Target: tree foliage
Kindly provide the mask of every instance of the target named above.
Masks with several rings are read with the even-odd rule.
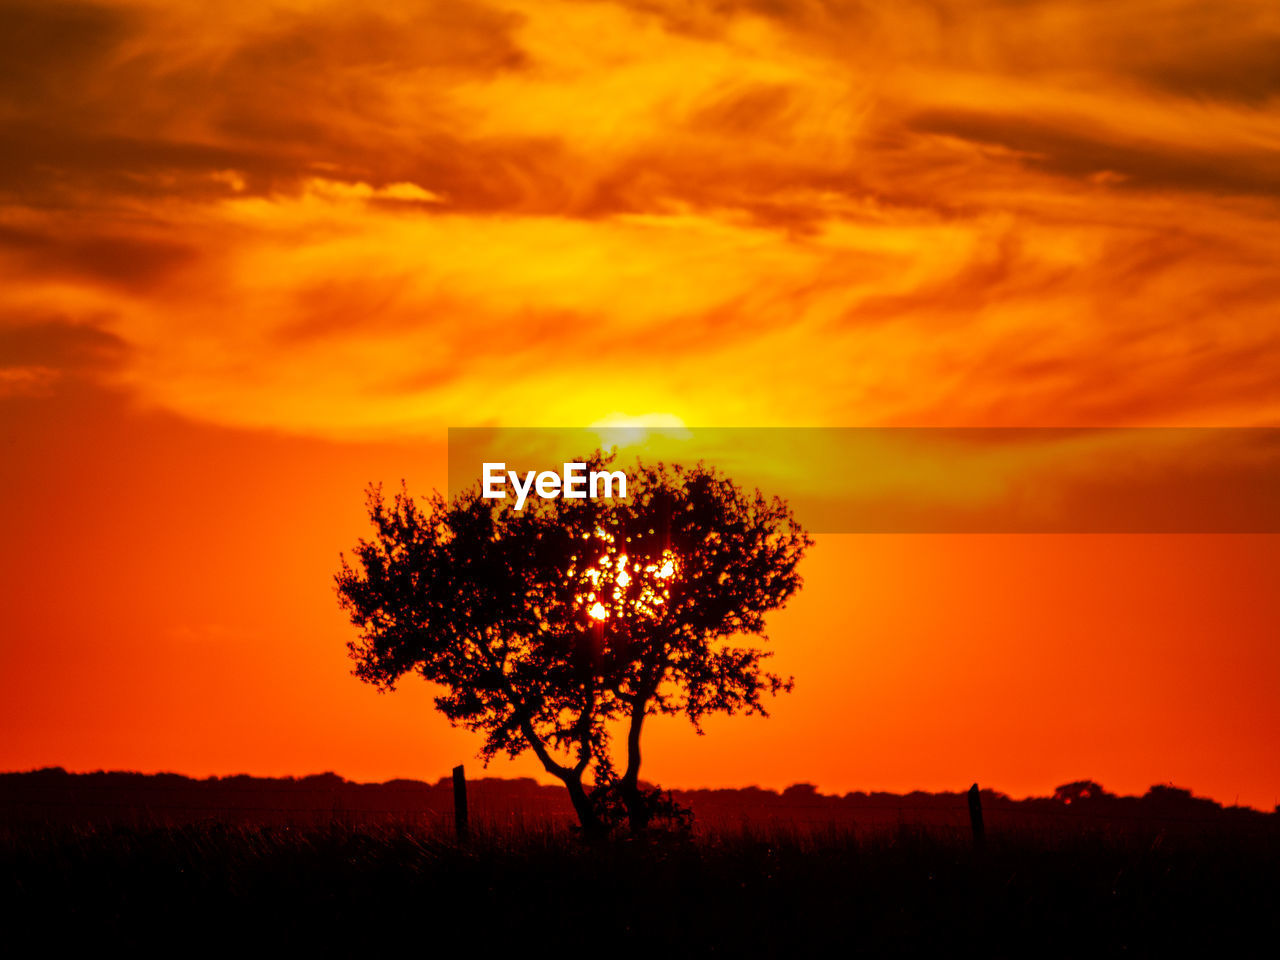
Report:
[[[599,830],[604,793],[593,804],[585,781],[620,801],[634,829],[643,828],[656,807],[638,782],[643,719],[657,713],[686,716],[701,732],[700,721],[714,713],[766,714],[763,697],[791,689],[792,682],[766,669],[764,618],[800,588],[797,564],[811,542],[782,501],[744,490],[710,467],[637,463],[629,473],[628,499],[532,499],[518,512],[505,500],[485,500],[475,488],[448,502],[436,494],[420,505],[402,489],[389,502],[378,487],[370,490],[368,504],[375,536],[361,540],[336,577],[339,600],[361,633],[349,646],[357,677],[389,691],[405,674],[416,673],[440,688],[435,704],[451,722],[483,734],[482,758],[533,750],[546,770],[565,782],[584,829]],[[611,746],[615,732],[626,738],[619,771]],[[598,470],[613,460],[597,451],[586,463]]]

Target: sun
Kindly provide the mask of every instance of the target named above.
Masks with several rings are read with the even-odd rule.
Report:
[[[642,446],[655,437],[671,440],[688,440],[692,438],[691,431],[679,416],[669,413],[652,413],[636,416],[614,412],[590,424],[588,429],[598,435],[602,447],[616,446],[620,449]]]
[[[578,568],[579,555],[572,556],[568,576],[577,581],[576,600],[592,620],[602,622],[614,617],[642,617],[648,619],[657,619],[670,600],[670,584],[678,569],[677,556],[669,549],[664,549],[660,556],[647,561],[640,561],[630,556],[618,545],[615,536],[597,525],[593,535],[584,535],[584,539],[595,542],[583,545],[587,549],[595,548],[595,558],[586,566]]]

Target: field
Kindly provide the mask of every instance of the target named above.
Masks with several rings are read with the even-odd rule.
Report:
[[[0,828],[0,902],[9,942],[92,950],[114,943],[176,953],[266,949],[331,953],[491,956],[500,951],[641,955],[803,956],[810,951],[879,955],[974,949],[1003,956],[1256,954],[1250,935],[1273,945],[1280,930],[1280,839],[1275,830],[1207,829],[1189,834],[1140,829],[1023,829],[994,833],[979,851],[963,830],[902,826],[861,835],[846,827],[705,829],[641,842],[620,838],[589,847],[557,824],[519,830],[478,828],[465,845],[437,826],[406,823],[255,826],[208,820],[170,825],[13,824]]]

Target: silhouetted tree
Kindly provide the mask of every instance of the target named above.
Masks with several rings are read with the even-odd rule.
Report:
[[[1074,802],[1089,801],[1096,801],[1114,799],[1114,794],[1109,793],[1099,784],[1095,781],[1089,780],[1080,780],[1058,786],[1054,792],[1054,799],[1068,805]]]
[[[447,504],[437,493],[422,508],[403,489],[389,504],[375,487],[367,501],[376,536],[356,544],[353,564],[344,559],[336,581],[340,602],[362,634],[349,647],[357,676],[385,690],[410,671],[444,688],[435,705],[454,723],[484,734],[482,759],[531,749],[546,770],[564,782],[585,832],[601,830],[601,811],[622,806],[633,829],[643,829],[656,807],[657,793],[640,789],[641,737],[645,717],[658,713],[686,716],[699,731],[702,718],[714,712],[767,714],[761,696],[791,689],[792,682],[763,668],[768,653],[755,644],[735,645],[735,638],[764,638],[764,614],[783,605],[802,583],[795,569],[810,541],[781,500],[743,491],[712,467],[638,463],[629,474],[627,500],[531,498],[520,512],[507,500],[484,500],[476,487]],[[620,773],[611,758],[611,725],[625,730],[625,756]],[[597,451],[587,468],[600,469],[611,460]],[[596,804],[583,781],[588,772],[596,793]]]

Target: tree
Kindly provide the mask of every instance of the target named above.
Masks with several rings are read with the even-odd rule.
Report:
[[[795,568],[811,541],[781,500],[746,492],[711,467],[637,463],[628,476],[628,499],[532,499],[518,512],[505,500],[482,499],[477,486],[447,503],[436,493],[422,509],[403,488],[388,504],[378,486],[369,491],[368,507],[376,535],[360,542],[335,579],[340,602],[361,635],[348,645],[356,676],[386,691],[411,672],[441,687],[435,706],[453,723],[484,734],[482,759],[532,750],[546,770],[565,784],[585,833],[602,831],[602,810],[621,805],[634,831],[647,826],[654,803],[639,787],[642,725],[653,714],[684,715],[701,732],[701,719],[715,712],[768,715],[761,697],[791,690],[792,682],[764,669],[768,653],[757,643],[736,646],[739,637],[765,641],[764,615],[783,605],[802,584]],[[612,759],[612,727],[626,740],[621,773]],[[587,469],[600,469],[614,459],[595,451]]]
[[[1107,792],[1098,782],[1086,779],[1063,784],[1056,787],[1053,795],[1054,799],[1067,805],[1077,802],[1088,801],[1096,801],[1104,799],[1114,799],[1115,795]]]

